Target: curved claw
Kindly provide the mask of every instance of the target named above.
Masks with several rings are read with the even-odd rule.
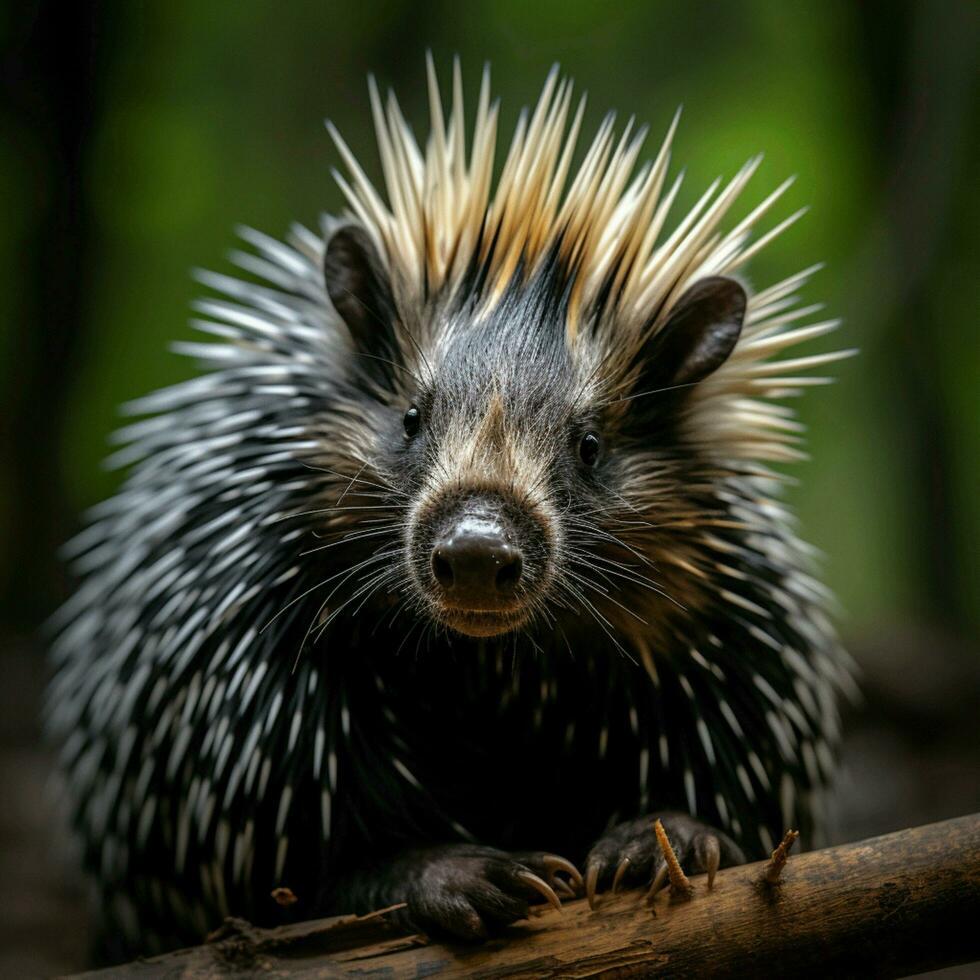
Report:
[[[617,893],[620,884],[624,875],[630,866],[631,862],[629,857],[624,857],[621,861],[616,870],[612,883],[611,890],[613,894]]]
[[[576,897],[576,893],[568,882],[560,878],[555,878],[553,882],[549,882],[560,897],[573,899]]]
[[[695,839],[695,853],[701,867],[707,872],[708,880],[708,890],[712,888],[715,877],[720,865],[720,840],[714,835],[702,834]]]
[[[652,904],[655,897],[663,888],[666,882],[668,870],[666,864],[662,864],[656,874],[644,899],[648,905]]]
[[[516,873],[517,878],[544,897],[556,910],[561,911],[562,906],[560,900],[555,892],[550,885],[537,875],[530,871],[526,870],[521,870]]]
[[[596,889],[601,866],[598,862],[591,862],[586,870],[585,889],[586,895],[590,909],[594,911],[596,907]]]
[[[580,891],[583,887],[583,879],[581,874],[574,864],[561,856],[553,854],[547,854],[542,858],[542,863],[548,873],[548,879],[550,884],[554,885],[556,872],[562,872],[567,874],[575,891]]]

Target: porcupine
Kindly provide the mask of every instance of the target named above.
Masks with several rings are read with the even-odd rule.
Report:
[[[720,226],[760,162],[754,158],[726,185],[717,180],[671,232],[665,229],[681,180],[666,176],[676,116],[655,159],[637,166],[645,133],[606,117],[577,168],[571,165],[585,106],[553,69],[533,112],[522,114],[496,182],[493,177],[498,113],[485,71],[468,155],[459,63],[447,118],[429,61],[431,134],[420,148],[394,98],[369,87],[386,194],[378,193],[339,134],[328,124],[348,175],[335,174],[349,209],[314,232],[295,226],[285,244],[243,229],[253,251],[232,253],[247,278],[200,274],[217,297],[199,302],[197,327],[215,340],[175,345],[207,372],[136,402],[112,462],[130,475],[68,548],[83,583],[58,616],[48,714],[78,841],[120,955],[197,940],[229,913],[266,923],[282,916],[269,891],[287,885],[298,899],[291,916],[363,911],[407,900],[410,923],[431,934],[475,939],[526,915],[529,899],[573,891],[583,880],[561,854],[582,862],[590,900],[613,885],[648,883],[662,867],[650,820],[659,813],[687,869],[697,873],[762,854],[788,825],[813,832],[835,764],[838,692],[851,680],[828,614],[830,599],[780,502],[780,465],[798,458],[799,425],[779,400],[823,380],[800,374],[841,352],[772,360],[788,348],[830,332],[835,322],[798,325],[820,307],[800,307],[796,294],[816,266],[752,294],[743,277],[747,262],[799,215],[756,237],[753,229],[790,183],[783,184],[726,232]]]

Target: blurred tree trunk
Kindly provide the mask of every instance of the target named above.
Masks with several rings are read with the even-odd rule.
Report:
[[[0,432],[7,487],[3,594],[7,603],[8,625],[27,630],[46,614],[61,591],[60,571],[53,554],[71,528],[74,515],[67,514],[60,460],[64,422],[73,371],[85,350],[86,311],[98,236],[88,196],[89,142],[102,108],[106,58],[115,48],[112,37],[121,27],[117,4],[86,0],[64,4],[51,0],[12,7],[3,64],[8,119],[4,134],[14,152],[21,157],[19,198],[7,204],[27,211],[23,237],[13,248],[21,264],[9,272],[17,299],[6,328],[11,331],[7,383],[0,412]]]
[[[908,1],[897,3],[878,2],[858,5],[873,109],[869,116],[882,130],[867,143],[882,150],[874,171],[886,179],[879,226],[870,228],[867,242],[851,273],[854,304],[869,342],[866,354],[881,363],[883,411],[906,455],[904,473],[911,482],[906,495],[912,509],[907,528],[895,529],[896,537],[907,535],[914,545],[910,561],[915,590],[910,616],[942,623],[968,635],[975,613],[970,568],[974,561],[967,516],[952,495],[955,484],[953,457],[962,423],[944,386],[943,352],[960,350],[965,357],[975,356],[977,341],[976,315],[967,315],[959,322],[941,322],[943,287],[957,266],[955,222],[963,217],[955,206],[961,184],[976,178],[969,168],[971,144],[977,133],[977,53],[980,40],[980,6],[962,0]],[[975,280],[962,286],[975,291]]]

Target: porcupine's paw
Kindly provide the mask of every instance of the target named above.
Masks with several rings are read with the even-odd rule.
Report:
[[[562,906],[556,890],[569,895],[582,888],[582,878],[574,865],[559,856],[542,852],[507,853],[490,847],[459,845],[442,849],[432,855],[409,885],[406,898],[410,918],[420,930],[434,937],[448,937],[472,941],[483,939],[507,925],[528,916],[530,901],[545,900],[558,910]]]
[[[664,883],[667,871],[665,861],[654,830],[654,822],[659,818],[683,869],[690,874],[707,873],[710,888],[718,868],[744,863],[746,859],[740,848],[724,833],[686,814],[679,812],[661,812],[618,824],[593,846],[586,861],[586,892],[591,908],[595,908],[596,894],[609,888],[615,893],[621,886],[650,886],[651,893],[655,893]]]

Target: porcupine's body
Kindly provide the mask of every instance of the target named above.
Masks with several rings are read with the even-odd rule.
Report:
[[[808,272],[747,297],[733,278],[758,247],[750,230],[777,194],[724,234],[717,227],[756,165],[754,161],[667,234],[666,148],[630,182],[640,143],[603,126],[576,175],[568,179],[570,87],[551,76],[534,115],[521,123],[494,193],[490,191],[496,112],[482,89],[472,152],[465,160],[459,75],[448,127],[433,90],[433,136],[420,152],[393,102],[375,105],[389,204],[382,203],[338,137],[351,177],[348,220],[326,219],[322,237],[297,228],[286,245],[246,232],[257,253],[235,258],[259,283],[209,275],[204,281],[225,297],[199,305],[214,344],[185,346],[211,373],[143,400],[115,462],[136,466],[72,547],[85,582],[60,617],[49,711],[86,866],[100,885],[104,913],[130,950],[194,940],[230,912],[262,922],[278,916],[269,891],[284,884],[299,898],[292,915],[363,909],[406,898],[418,924],[472,936],[522,914],[527,868],[552,878],[556,865],[538,852],[516,858],[484,849],[547,848],[587,862],[601,888],[627,855],[629,878],[649,877],[655,865],[646,822],[609,827],[660,809],[678,810],[667,825],[696,868],[741,856],[719,829],[756,855],[787,825],[811,829],[816,798],[832,773],[836,692],[847,673],[806,555],[773,495],[778,482],[765,463],[794,458],[791,413],[769,401],[809,383],[798,372],[834,355],[773,363],[770,356],[833,325],[798,328],[793,294]]]

